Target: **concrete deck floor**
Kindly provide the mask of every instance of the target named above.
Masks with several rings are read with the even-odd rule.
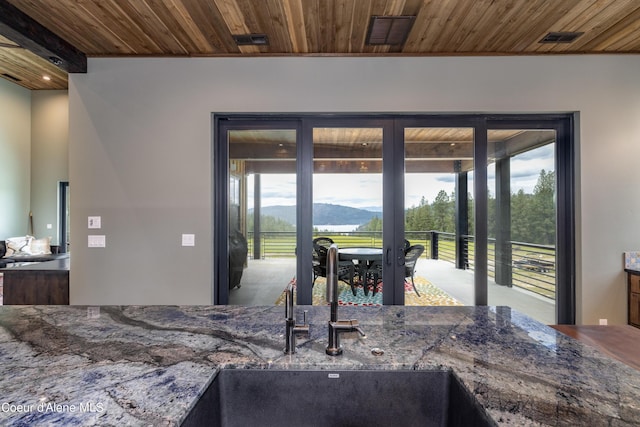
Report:
[[[273,258],[262,260],[249,260],[241,281],[241,288],[231,289],[228,303],[236,305],[272,305],[281,294],[285,286],[295,275],[295,258]],[[426,279],[465,305],[474,305],[474,272],[469,270],[458,270],[449,262],[421,258],[416,266],[415,274]],[[490,279],[488,285],[488,305],[508,306],[529,316],[545,324],[555,324],[555,301],[516,287],[511,288],[497,285]]]

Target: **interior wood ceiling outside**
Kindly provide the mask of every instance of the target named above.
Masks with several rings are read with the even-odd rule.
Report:
[[[382,169],[382,130],[378,128],[314,128],[313,133],[314,159],[314,172],[319,173],[380,173]],[[406,128],[405,133],[405,167],[407,172],[430,172],[453,173],[457,166],[460,170],[469,171],[473,169],[473,149],[474,133],[472,128]],[[244,162],[244,173],[295,173],[296,145],[296,131],[288,130],[233,130],[229,136],[229,155],[231,160]],[[489,145],[488,149],[489,161],[525,152],[555,141],[555,132],[550,130],[499,130],[491,129],[487,135]]]
[[[636,0],[98,0],[6,0],[89,57],[130,56],[215,56],[318,55],[373,56],[574,54],[579,53],[640,53],[640,1]],[[6,73],[22,79],[19,84],[31,89],[66,88],[66,80],[52,71],[48,61],[31,58],[26,51],[16,48],[0,47],[0,74]],[[387,45],[370,46],[365,43],[370,18],[374,16],[415,15],[416,19],[404,45],[391,46]],[[232,34],[265,33],[270,41],[267,46],[239,46],[234,43]],[[574,43],[539,44],[547,32],[584,32]],[[56,77],[46,85],[32,77],[47,73]]]
[[[28,50],[21,48],[10,40],[0,35],[0,76],[9,81],[13,82],[29,89],[67,89],[67,73],[50,62],[45,60]],[[49,76],[51,80],[47,81],[43,80],[44,75]]]

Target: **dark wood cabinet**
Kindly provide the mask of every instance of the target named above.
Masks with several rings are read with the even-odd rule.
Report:
[[[640,328],[640,271],[627,270],[628,276],[628,323],[639,328]]]
[[[24,265],[16,265],[2,270],[4,277],[4,305],[69,305],[69,259],[56,260],[38,263],[28,263]]]

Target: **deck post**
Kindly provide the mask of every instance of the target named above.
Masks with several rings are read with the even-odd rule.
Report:
[[[254,216],[253,233],[254,240],[253,245],[253,259],[261,259],[261,226],[260,222],[261,212],[261,183],[260,174],[256,173],[254,176],[254,208],[253,212]]]
[[[495,282],[499,285],[512,287],[512,262],[511,227],[511,198],[510,175],[510,157],[500,159],[497,158],[495,168],[496,180],[496,197],[495,222],[496,226],[495,235]]]
[[[456,268],[461,269],[467,269],[469,264],[468,261],[468,242],[467,238],[468,232],[468,172],[459,172],[460,166],[457,160],[455,166],[456,172],[455,209],[455,238]]]
[[[432,231],[430,232],[431,236],[431,246],[430,250],[431,254],[431,259],[433,259],[437,260],[438,258],[438,241],[439,237],[437,231]]]

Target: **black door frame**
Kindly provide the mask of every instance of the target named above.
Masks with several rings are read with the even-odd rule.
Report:
[[[267,129],[282,130],[296,130],[297,166],[297,176],[303,176],[300,161],[302,147],[301,140],[301,124],[299,120],[276,116],[267,118],[263,115],[257,116],[221,115],[213,114],[212,119],[212,126],[214,139],[212,152],[213,160],[212,187],[214,191],[212,210],[213,217],[212,248],[213,259],[212,268],[213,281],[212,286],[213,304],[228,305],[229,297],[228,279],[230,274],[229,267],[229,248],[228,243],[229,229],[228,225],[229,217],[228,201],[229,197],[229,148],[226,136],[227,132],[233,130],[263,130]],[[300,232],[298,232],[297,240],[298,256],[304,259],[308,256],[309,264],[311,263],[311,248],[299,244]],[[298,221],[302,215],[308,212],[298,209]],[[300,182],[297,189],[297,197],[300,198]],[[301,272],[297,271],[299,278]]]
[[[311,246],[304,244],[305,238],[312,235],[312,221],[313,127],[383,127],[383,206],[404,206],[404,162],[404,143],[403,132],[406,127],[465,127],[474,129],[475,268],[474,277],[475,305],[487,305],[488,242],[487,129],[552,129],[556,130],[557,246],[558,260],[557,273],[556,323],[574,324],[576,315],[575,298],[575,122],[573,113],[547,114],[305,114],[260,114],[216,113],[212,115],[213,143],[213,219],[214,233],[213,291],[215,304],[228,304],[228,289],[226,279],[228,275],[228,210],[220,209],[228,204],[228,147],[225,136],[227,131],[233,129],[297,129],[297,204],[297,277],[311,277]],[[383,216],[383,237],[387,262],[394,266],[399,254],[404,232],[404,221],[392,209]],[[384,304],[404,304],[403,286],[395,286],[393,293],[383,292]],[[386,269],[383,280],[388,283],[402,283],[400,268]],[[298,287],[298,304],[311,304],[311,286]]]
[[[302,118],[303,126],[303,144],[309,147],[306,157],[300,160],[304,170],[312,171],[302,183],[309,186],[302,189],[302,207],[308,207],[308,216],[299,217],[298,220],[308,224],[308,229],[302,229],[300,235],[304,236],[303,242],[311,242],[312,230],[311,222],[313,202],[312,186],[313,164],[313,128],[377,128],[382,129],[383,141],[382,163],[383,193],[383,282],[398,284],[403,283],[404,269],[397,261],[402,256],[402,266],[404,261],[404,229],[403,218],[397,221],[394,206],[404,206],[402,181],[394,179],[402,169],[398,169],[398,157],[403,161],[399,166],[404,167],[403,156],[396,155],[403,152],[395,143],[395,133],[393,116],[385,115],[344,115],[325,115]],[[383,292],[383,304],[388,305],[404,305],[404,288],[400,286],[393,286],[393,292]],[[311,304],[312,298],[310,280],[307,286],[299,287],[298,304]],[[311,278],[311,257],[307,257],[308,262],[298,261],[302,268],[298,277]],[[401,205],[397,204],[399,196]],[[304,141],[312,141],[306,145]],[[304,246],[311,246],[300,243]]]
[[[67,216],[67,207],[69,195],[69,181],[60,181],[58,191],[59,195],[58,200],[59,198],[59,222],[58,226],[59,228],[58,251],[65,254],[68,250],[69,240],[67,237],[68,233]]]
[[[575,324],[576,314],[576,301],[575,297],[576,289],[575,260],[576,253],[575,242],[575,212],[575,114],[553,114],[548,115],[496,115],[487,117],[487,129],[513,129],[554,130],[556,134],[555,154],[556,194],[556,320],[557,324]]]

